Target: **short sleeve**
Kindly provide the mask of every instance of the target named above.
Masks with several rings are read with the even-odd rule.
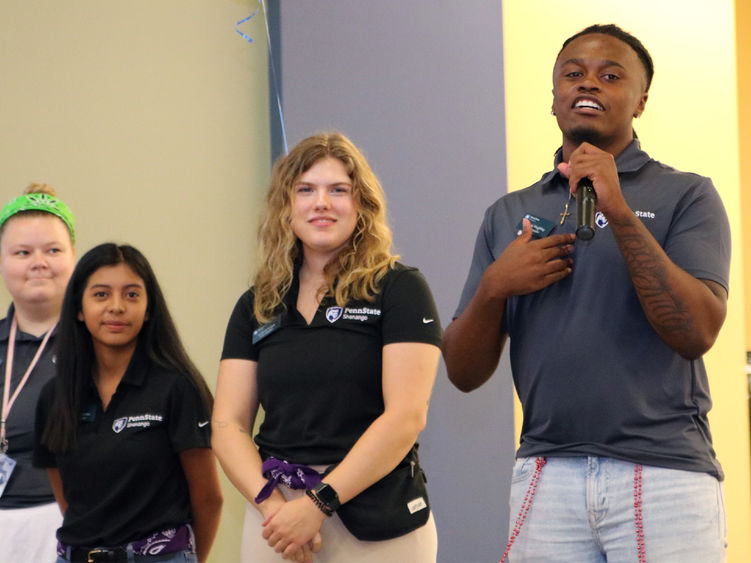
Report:
[[[249,289],[239,299],[230,317],[226,331],[221,359],[241,359],[258,361],[258,350],[252,343],[253,332],[258,327],[253,312],[253,300],[252,293]]]
[[[170,393],[170,399],[167,424],[167,430],[173,451],[178,452],[193,448],[210,448],[210,413],[199,392],[187,378],[178,376]]]
[[[489,241],[493,239],[490,230],[492,228],[491,211],[489,208],[485,214],[483,222],[477,235],[470,269],[460,298],[459,304],[454,314],[454,318],[459,317],[467,306],[474,296],[484,273],[489,266],[493,263],[495,259],[492,252],[492,247]]]
[[[32,463],[34,467],[43,468],[50,468],[57,467],[57,462],[55,454],[48,449],[42,442],[42,436],[47,422],[47,418],[54,394],[54,379],[46,383],[40,394],[35,413],[34,444]]]
[[[710,179],[699,177],[700,181],[687,192],[676,207],[665,244],[665,251],[674,263],[696,278],[710,280],[720,284],[727,290],[728,284],[731,253],[731,237],[729,223],[726,212],[720,197]]]
[[[442,331],[440,321],[435,303],[429,287],[424,277],[416,268],[405,268],[390,272],[385,279],[382,294],[382,344],[401,342],[417,342],[433,344],[437,346],[441,345]]]

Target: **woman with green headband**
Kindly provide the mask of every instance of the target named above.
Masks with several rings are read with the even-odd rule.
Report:
[[[51,187],[43,184],[32,184],[23,195],[12,200],[0,210],[0,273],[13,301],[6,318],[0,321],[0,393],[2,397],[0,415],[0,561],[54,561],[56,549],[55,532],[62,520],[45,471],[31,466],[35,406],[40,390],[55,373],[54,339],[64,293],[75,264],[73,216]]]

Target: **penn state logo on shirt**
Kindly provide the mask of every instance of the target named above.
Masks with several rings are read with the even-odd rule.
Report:
[[[635,210],[634,212],[637,217],[644,219],[654,219],[656,218],[656,214],[654,212],[650,211]]]
[[[595,217],[595,224],[600,228],[604,228],[608,225],[608,221],[607,219],[602,212],[598,211],[597,210]]]
[[[116,419],[113,423],[112,428],[115,433],[120,433],[126,426],[128,421],[128,417],[123,417]]]
[[[331,323],[336,322],[342,315],[343,311],[342,307],[337,306],[333,306],[327,308],[325,316],[327,320]]]
[[[362,306],[360,307],[346,307],[343,312],[342,316],[343,320],[350,321],[356,321],[360,323],[367,323],[377,321],[381,314],[381,310],[376,308]]]
[[[115,433],[119,433],[125,429],[146,429],[163,422],[164,420],[164,416],[160,414],[148,413],[143,414],[131,415],[115,419],[113,423],[112,428]]]

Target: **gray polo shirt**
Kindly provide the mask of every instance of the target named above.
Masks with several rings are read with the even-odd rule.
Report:
[[[639,303],[624,260],[605,218],[598,213],[595,239],[575,242],[573,273],[563,280],[540,291],[508,299],[500,329],[509,333],[513,378],[525,412],[519,456],[540,455],[552,456],[597,455],[662,467],[707,472],[721,479],[724,475],[713,450],[707,415],[712,404],[703,360],[685,360],[664,343],[651,327]],[[730,229],[721,198],[708,178],[675,170],[650,158],[635,139],[616,159],[622,191],[627,202],[675,264],[697,278],[711,280],[728,289],[730,254]],[[554,234],[575,232],[575,211],[560,225],[561,215],[568,196],[568,182],[554,169],[530,187],[504,196],[487,209],[476,243],[472,264],[456,315],[460,315],[473,296],[484,271],[517,235],[517,225],[527,212],[555,223]],[[560,149],[556,154],[555,164],[561,161]]]

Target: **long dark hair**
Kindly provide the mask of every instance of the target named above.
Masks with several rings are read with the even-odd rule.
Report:
[[[55,381],[55,394],[47,424],[42,436],[43,443],[52,451],[65,452],[76,448],[78,426],[84,404],[85,390],[92,377],[92,368],[96,363],[91,335],[83,322],[78,320],[78,315],[82,308],[82,297],[89,279],[99,268],[124,263],[143,280],[147,293],[147,319],[138,336],[137,346],[153,362],[162,368],[177,372],[187,378],[199,392],[209,410],[213,404],[211,393],[202,376],[184,349],[153,270],[144,255],[132,246],[104,243],[95,247],[82,256],[72,274],[63,300],[60,322],[56,335],[57,374]]]

